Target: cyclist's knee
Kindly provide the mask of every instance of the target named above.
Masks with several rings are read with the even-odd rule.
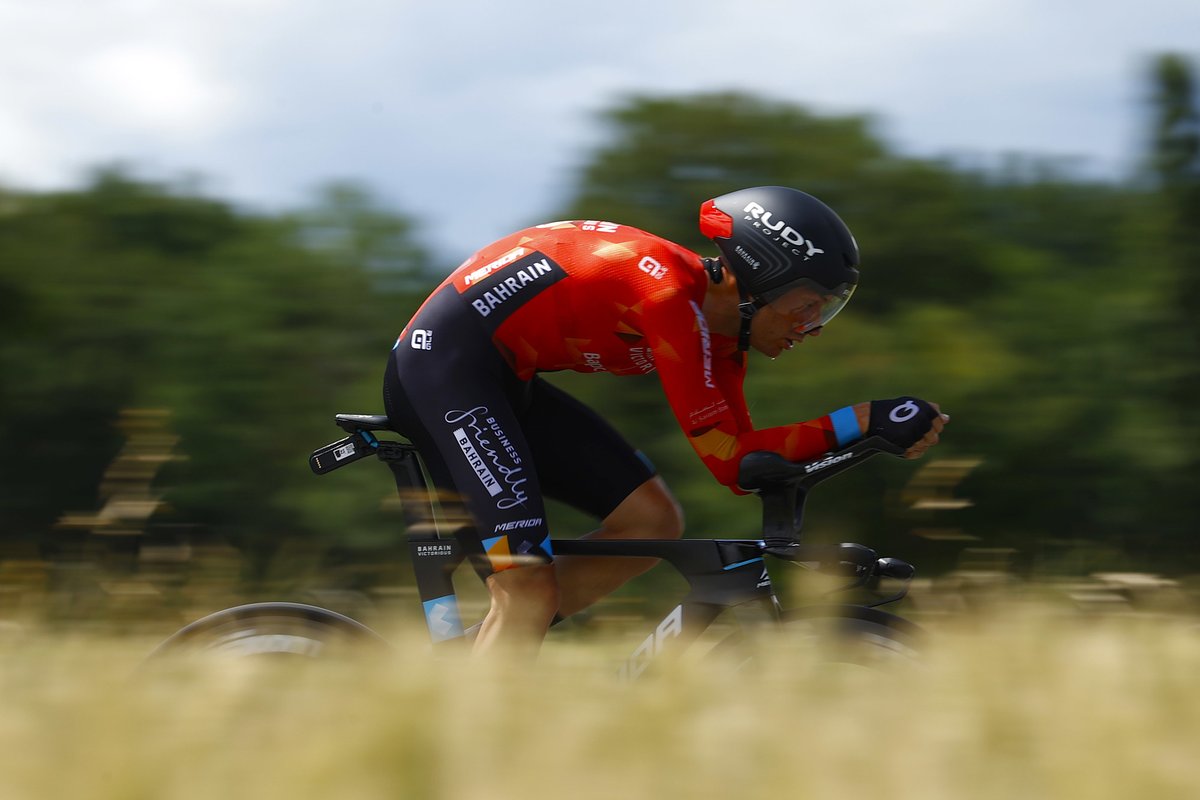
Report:
[[[654,494],[653,524],[658,538],[667,538],[675,539],[683,537],[685,522],[683,508],[663,482],[659,480],[660,490]]]
[[[662,479],[656,476],[646,481],[631,493],[605,520],[605,528],[615,535],[636,536],[643,538],[681,538],[684,530],[684,516],[682,508]]]
[[[494,607],[501,612],[516,607],[526,610],[545,610],[550,617],[557,610],[559,602],[559,592],[555,569],[552,563],[518,567],[494,573],[488,577],[486,582]]]

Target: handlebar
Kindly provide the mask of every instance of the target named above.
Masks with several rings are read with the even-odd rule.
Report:
[[[850,468],[880,452],[902,456],[904,449],[878,436],[872,436],[863,439],[840,451],[832,451],[812,460],[793,462],[774,452],[758,451],[747,454],[740,463],[738,485],[742,489],[759,495],[763,504],[763,541],[769,546],[785,546],[798,541],[803,519],[803,509],[808,490],[817,483]]]
[[[905,453],[904,449],[879,436],[872,436],[863,439],[839,451],[831,451],[811,460],[797,462],[788,460],[778,453],[767,451],[754,451],[743,457],[739,467],[738,487],[746,491],[758,493],[792,486],[808,488],[817,483],[843,471],[880,452],[898,455]]]

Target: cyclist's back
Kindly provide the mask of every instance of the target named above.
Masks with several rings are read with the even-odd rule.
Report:
[[[520,378],[528,381],[535,372],[565,370],[638,374],[653,370],[646,331],[669,332],[669,320],[659,321],[666,309],[681,304],[691,318],[688,302],[702,302],[707,281],[698,254],[636,228],[599,221],[556,222],[520,231],[481,250],[460,266],[442,286],[452,285],[474,312],[474,320],[489,334]]]

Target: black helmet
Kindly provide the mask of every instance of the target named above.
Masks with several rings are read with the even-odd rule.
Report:
[[[829,298],[822,310],[820,325],[826,323],[845,305],[858,282],[859,251],[851,232],[835,212],[815,197],[795,189],[775,185],[743,189],[706,201],[700,209],[700,229],[703,234],[714,241],[737,280],[740,292],[756,309],[778,298],[796,286],[811,284]]]

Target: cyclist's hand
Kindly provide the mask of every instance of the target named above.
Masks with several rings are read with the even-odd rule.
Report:
[[[904,458],[918,458],[930,447],[938,442],[940,434],[949,420],[948,415],[942,414],[938,405],[915,398],[906,396],[887,400],[878,400],[860,404],[856,409],[861,423],[866,422],[864,433],[868,435],[877,435],[905,449]]]

